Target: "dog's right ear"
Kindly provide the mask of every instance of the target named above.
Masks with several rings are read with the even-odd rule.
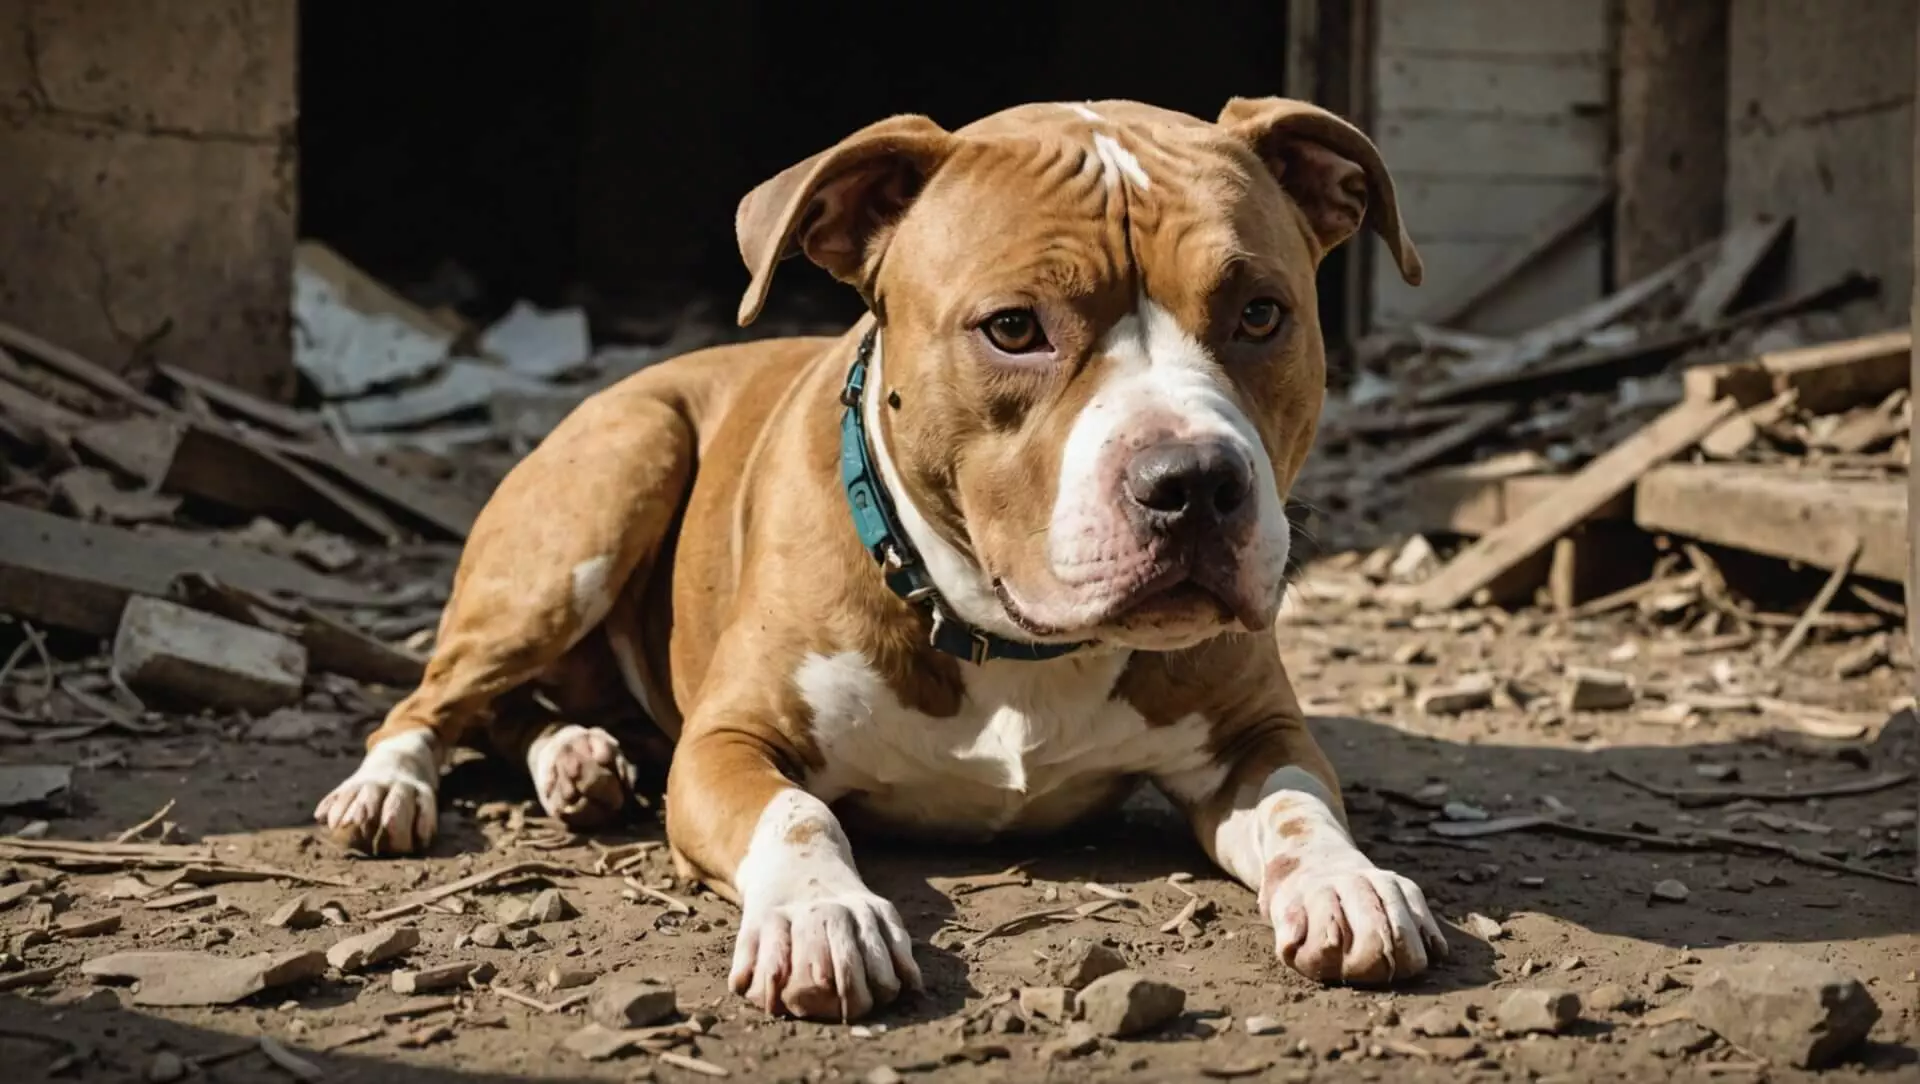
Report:
[[[740,327],[750,324],[763,307],[776,264],[799,251],[842,281],[868,295],[871,275],[890,230],[933,172],[952,151],[955,137],[924,116],[903,114],[872,124],[757,186],[743,198],[736,212],[736,240],[752,278],[737,312]]]

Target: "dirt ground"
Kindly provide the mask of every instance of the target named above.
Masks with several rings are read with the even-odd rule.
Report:
[[[555,967],[668,981],[704,1032],[677,1051],[745,1080],[1025,1080],[1777,1080],[1920,1080],[1919,894],[1911,887],[1746,849],[1688,851],[1523,830],[1462,839],[1438,835],[1429,821],[1570,810],[1573,823],[1656,836],[1719,826],[1902,877],[1915,871],[1912,785],[1835,799],[1687,807],[1621,779],[1683,787],[1819,785],[1914,767],[1920,741],[1911,713],[1897,712],[1860,742],[1816,743],[1778,733],[1779,718],[1708,711],[1693,726],[1650,721],[1638,710],[1574,714],[1553,705],[1566,664],[1609,666],[1635,675],[1644,707],[1710,673],[1785,700],[1888,717],[1908,681],[1899,665],[1841,683],[1828,677],[1838,645],[1812,645],[1780,673],[1758,673],[1755,651],[1681,656],[1611,620],[1557,625],[1538,615],[1450,617],[1422,629],[1377,609],[1312,608],[1281,631],[1296,681],[1344,778],[1355,833],[1375,860],[1419,881],[1447,925],[1453,957],[1428,976],[1392,991],[1317,987],[1282,968],[1250,893],[1222,879],[1159,800],[1142,795],[1120,819],[1066,839],[988,851],[858,846],[862,869],[908,920],[928,990],[855,1028],[771,1020],[724,989],[737,912],[673,876],[662,847],[627,872],[637,883],[691,904],[691,915],[594,868],[604,848],[662,837],[652,811],[596,839],[568,838],[541,820],[524,779],[480,761],[456,765],[445,792],[442,835],[428,858],[378,861],[341,854],[308,826],[314,802],[352,769],[371,718],[364,705],[293,743],[269,741],[242,722],[178,718],[164,734],[9,748],[8,761],[83,759],[71,815],[50,818],[49,838],[107,840],[174,800],[175,840],[212,840],[220,857],[270,864],[352,886],[304,888],[284,881],[221,884],[199,907],[152,909],[116,871],[62,874],[72,917],[124,916],[117,933],[22,946],[30,908],[0,911],[13,967],[63,967],[50,984],[0,994],[0,1079],[134,1081],[165,1077],[170,1055],[202,1061],[192,1080],[293,1081],[256,1043],[269,1035],[337,1081],[700,1080],[705,1074],[641,1052],[593,1063],[560,1045],[585,1023],[581,1007],[547,1013],[485,987],[463,991],[454,1005],[407,1020],[389,1016],[434,999],[393,993],[386,965],[269,992],[233,1008],[136,1008],[128,988],[92,985],[78,964],[129,949],[202,949],[225,955],[327,946],[377,925],[364,917],[417,891],[511,862],[541,860],[576,872],[483,888],[406,918],[423,936],[405,967],[483,960],[498,970],[493,982],[550,1004],[575,991],[547,992],[542,981]],[[1833,964],[1864,981],[1882,1011],[1868,1045],[1842,1066],[1816,1074],[1759,1061],[1673,1013],[1701,969],[1750,954],[1775,945]],[[1071,1057],[1051,1057],[1060,1026],[1018,1021],[1005,1002],[1075,938],[1105,940],[1146,973],[1186,990],[1186,1012],[1166,1030]],[[1510,990],[1547,986],[1590,995],[1611,983],[1625,988],[1624,1007],[1591,1006],[1566,1034],[1504,1038],[1491,1019]],[[475,948],[467,938],[508,899],[523,900],[556,886],[578,915],[507,934],[519,947]],[[1421,714],[1412,691],[1479,669],[1512,681],[1493,708],[1445,718]],[[302,891],[345,910],[346,924],[299,931],[268,927],[267,917]],[[1099,914],[976,936],[1027,910],[1124,895]],[[1409,1026],[1436,1005],[1460,1014],[1468,1037],[1434,1040]],[[0,880],[62,876],[16,861]],[[1249,1034],[1247,1019],[1276,1017],[1278,1033]],[[1180,924],[1191,892],[1204,906]]]

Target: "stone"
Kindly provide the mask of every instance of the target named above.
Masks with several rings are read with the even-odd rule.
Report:
[[[1101,977],[1127,969],[1127,961],[1114,949],[1101,943],[1074,938],[1048,971],[1055,984],[1077,992]]]
[[[1686,902],[1690,895],[1690,890],[1682,881],[1669,878],[1655,883],[1650,890],[1650,897],[1656,901],[1676,903]]]
[[[506,938],[500,926],[494,923],[481,923],[473,928],[468,937],[469,943],[477,947],[489,949],[499,949],[505,947],[507,943]]]
[[[1088,1023],[1080,1022],[1071,1025],[1061,1037],[1044,1045],[1041,1049],[1042,1058],[1049,1061],[1071,1060],[1091,1054],[1100,1049],[1100,1037]]]
[[[1494,919],[1479,913],[1470,913],[1463,924],[1469,932],[1487,941],[1499,940],[1507,935],[1504,927]]]
[[[113,646],[113,668],[131,689],[154,699],[263,715],[296,702],[301,694],[308,666],[307,650],[299,643],[284,636],[156,598],[133,595],[124,608]]]
[[[496,907],[495,914],[497,923],[501,928],[509,930],[522,928],[532,923],[529,902],[523,899],[509,898],[501,901]]]
[[[1429,687],[1420,691],[1416,698],[1416,705],[1422,714],[1432,716],[1449,716],[1492,707],[1495,682],[1488,674],[1473,674],[1462,677],[1447,685]]]
[[[1418,1035],[1439,1038],[1459,1036],[1467,1034],[1468,1029],[1465,1021],[1458,1013],[1447,1007],[1436,1005],[1417,1014],[1408,1021],[1409,1028]]]
[[[154,1056],[148,1065],[144,1077],[148,1084],[171,1084],[184,1078],[188,1072],[188,1067],[180,1056],[170,1051],[162,1051]]]
[[[1566,669],[1567,682],[1562,698],[1562,705],[1566,710],[1583,712],[1624,710],[1633,707],[1638,695],[1631,675],[1617,671],[1586,667],[1573,666]]]
[[[1547,988],[1529,988],[1513,991],[1499,1006],[1496,1013],[1496,1023],[1508,1034],[1560,1033],[1580,1017],[1580,1000],[1577,994],[1566,990]]]
[[[235,958],[196,952],[126,952],[91,960],[82,965],[82,973],[96,980],[136,981],[139,985],[132,999],[134,1005],[165,1007],[230,1005],[266,990],[319,978],[328,964],[322,952],[296,951]]]
[[[873,1068],[864,1077],[865,1084],[902,1084],[905,1079],[901,1073],[889,1066],[881,1065]]]
[[[1076,1008],[1076,992],[1064,986],[1048,987],[1028,987],[1020,990],[1018,1000],[1020,1009],[1028,1018],[1060,1023],[1073,1020]]]
[[[1022,1016],[1012,1008],[1002,1007],[992,1013],[989,1022],[989,1031],[1001,1034],[1020,1034],[1026,1030],[1026,1023]]]
[[[490,963],[456,963],[422,970],[398,970],[392,973],[391,986],[395,993],[407,995],[430,993],[461,986],[470,980],[484,983],[492,977],[494,969]]]
[[[1782,950],[1768,950],[1748,959],[1711,969],[1697,977],[1688,1003],[1693,1019],[1728,1042],[1754,1054],[1802,1068],[1817,1069],[1831,1066],[1863,1039],[1882,1014],[1872,995],[1860,981],[1828,964]]]
[[[676,993],[672,986],[648,980],[611,978],[594,992],[588,1003],[589,1018],[607,1028],[622,1029],[647,1027],[673,1016],[678,1012]]]
[[[420,941],[419,930],[408,926],[389,926],[341,940],[327,951],[327,960],[330,966],[344,973],[357,971],[402,956],[417,947]]]
[[[1137,971],[1123,970],[1100,977],[1079,992],[1078,1001],[1082,1017],[1096,1034],[1116,1038],[1140,1034],[1159,1028],[1174,1019],[1184,1010],[1186,995],[1181,988],[1151,979]]]
[[[1597,987],[1586,996],[1585,1003],[1591,1011],[1607,1013],[1633,1010],[1641,1004],[1641,999],[1621,984],[1609,983]]]
[[[313,905],[310,896],[303,894],[288,901],[271,914],[265,923],[270,927],[297,930],[315,929],[325,923],[325,917],[319,908]]]
[[[545,924],[563,921],[574,916],[578,913],[568,900],[556,889],[548,889],[539,893],[528,907],[528,920],[534,924]]]
[[[1689,1020],[1680,1020],[1661,1025],[1649,1032],[1647,1042],[1649,1049],[1658,1056],[1670,1058],[1699,1053],[1711,1048],[1717,1042],[1714,1033],[1696,1022]]]
[[[1282,1022],[1278,1017],[1267,1015],[1256,1015],[1245,1019],[1243,1026],[1247,1033],[1252,1036],[1268,1036],[1280,1034],[1285,1030]]]

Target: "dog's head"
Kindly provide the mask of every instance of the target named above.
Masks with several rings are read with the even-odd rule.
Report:
[[[1220,633],[1269,627],[1282,600],[1290,542],[1283,504],[1314,437],[1326,380],[1314,275],[1325,254],[1370,221],[1411,284],[1421,277],[1420,259],[1399,220],[1391,180],[1372,142],[1345,121],[1305,102],[1233,99],[1215,123],[1129,102],[1023,105],[949,133],[922,116],[898,116],[867,127],[754,189],[739,206],[736,232],[752,278],[738,314],[743,325],[760,311],[776,263],[799,251],[862,293],[882,328],[867,412],[875,452],[906,526],[957,616],[1005,636],[1046,642],[1093,640],[1145,649],[1179,649]]]

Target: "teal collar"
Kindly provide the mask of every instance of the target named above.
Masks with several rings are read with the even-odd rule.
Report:
[[[1082,643],[1050,644],[1015,641],[973,627],[950,613],[932,578],[897,519],[884,482],[873,461],[862,406],[877,333],[877,325],[863,336],[840,397],[844,410],[841,429],[841,475],[844,489],[861,544],[883,569],[886,584],[898,597],[929,614],[932,624],[930,643],[935,649],[977,664],[993,659],[1039,661],[1060,657],[1080,649]]]

